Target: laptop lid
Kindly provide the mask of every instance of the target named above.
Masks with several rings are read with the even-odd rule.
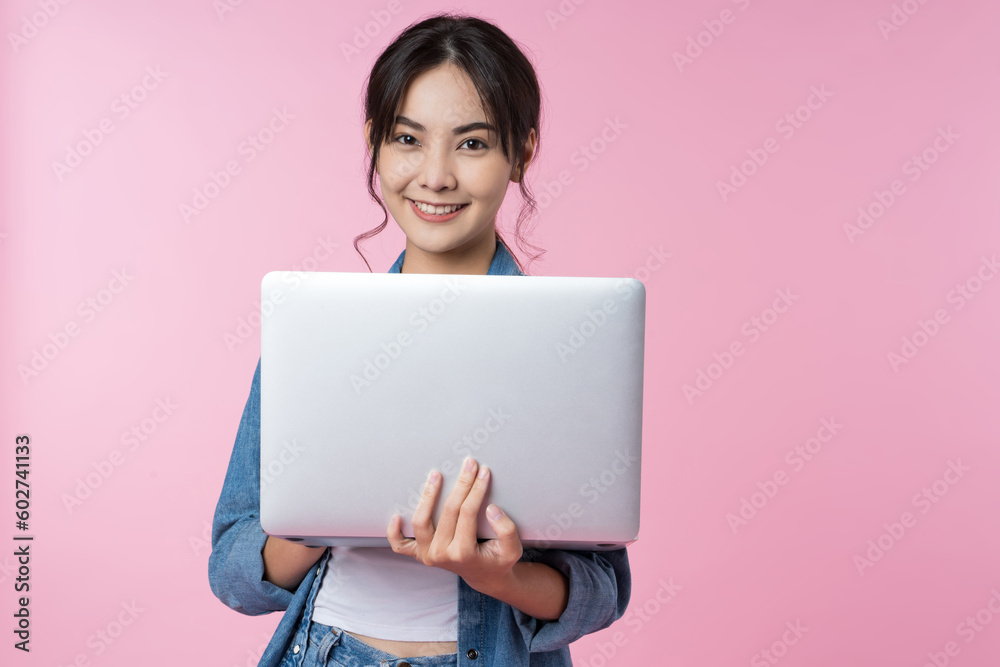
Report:
[[[639,522],[645,294],[641,281],[619,278],[274,271],[262,278],[262,297],[273,305],[261,325],[261,523],[266,533],[311,545],[387,546],[386,529],[394,512],[403,517],[403,535],[412,537],[411,517],[430,469],[440,470],[443,480],[433,516],[436,523],[466,455],[491,468],[491,481],[479,514],[478,536],[496,537],[484,514],[488,503],[496,503],[514,520],[524,547],[574,549],[617,549],[637,539]]]

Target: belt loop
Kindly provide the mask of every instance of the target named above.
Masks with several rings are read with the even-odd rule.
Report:
[[[326,665],[330,652],[334,646],[340,644],[343,631],[335,627],[331,627],[330,632],[325,635],[318,646],[317,651],[317,657],[319,665]]]

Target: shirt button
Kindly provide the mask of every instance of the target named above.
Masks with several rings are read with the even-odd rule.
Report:
[[[300,652],[300,645],[295,645],[293,648],[293,654],[297,654],[296,655]]]
[[[397,667],[411,667],[410,663],[403,661],[405,662],[400,662]]]
[[[469,660],[476,660],[478,657],[478,651],[475,649],[469,649],[467,652],[467,656]]]

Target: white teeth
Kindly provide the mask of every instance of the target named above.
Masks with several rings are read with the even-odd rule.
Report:
[[[446,206],[430,206],[420,202],[414,202],[421,211],[428,214],[439,215],[447,214],[455,211],[462,207],[462,205]]]

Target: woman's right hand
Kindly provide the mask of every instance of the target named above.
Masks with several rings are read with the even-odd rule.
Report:
[[[466,458],[458,478],[442,509],[438,527],[433,526],[432,514],[440,489],[442,478],[438,471],[432,471],[428,477],[421,499],[414,511],[412,519],[414,538],[404,538],[401,531],[401,517],[394,515],[387,530],[387,536],[394,551],[412,557],[426,565],[448,570],[463,578],[471,587],[495,587],[511,577],[513,565],[522,557],[523,549],[513,520],[494,505],[487,507],[487,517],[498,538],[479,542],[477,536],[478,516],[490,479],[490,472],[487,466],[479,467],[475,459]]]

